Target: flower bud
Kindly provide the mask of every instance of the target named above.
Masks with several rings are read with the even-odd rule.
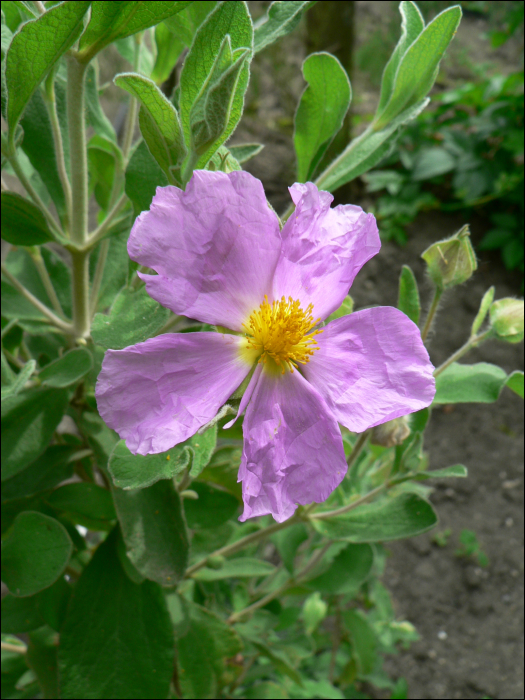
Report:
[[[499,339],[512,343],[517,343],[522,341],[524,337],[524,301],[510,298],[504,298],[492,303],[490,310],[490,320],[492,328]]]
[[[206,566],[211,569],[218,570],[222,569],[226,560],[224,556],[220,555],[212,555],[207,558],[206,562]]]
[[[371,434],[370,443],[386,447],[390,447],[401,444],[410,434],[407,416],[403,416],[374,427]]]
[[[477,268],[477,260],[470,241],[470,233],[469,226],[465,225],[455,234],[449,238],[435,243],[428,248],[421,256],[427,264],[429,273],[436,286],[442,290],[462,283],[469,279]]]

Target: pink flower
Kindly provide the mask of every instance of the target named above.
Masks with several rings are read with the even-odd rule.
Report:
[[[270,513],[279,523],[289,518],[299,504],[324,501],[340,483],[347,470],[339,422],[355,433],[430,405],[435,392],[433,369],[415,324],[393,307],[370,308],[333,320],[323,327],[321,322],[341,305],[359,269],[381,249],[375,218],[352,204],[330,208],[333,197],[311,183],[295,185],[289,189],[296,208],[281,232],[276,214],[268,206],[261,182],[246,172],[195,171],[185,192],[173,186],[158,188],[149,211],[141,213],[133,226],[128,244],[130,258],[156,271],[156,275],[142,274],[148,294],[175,313],[230,329],[232,333],[197,332],[161,335],[122,350],[107,351],[96,389],[99,413],[135,454],[160,453],[187,439],[210,420],[256,366],[238,410],[245,413],[243,454],[238,476],[243,484],[244,511],[241,520]]]

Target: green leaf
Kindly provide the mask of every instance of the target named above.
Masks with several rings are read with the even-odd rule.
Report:
[[[162,591],[158,585],[148,580],[138,586],[128,578],[121,566],[116,552],[117,530],[114,530],[98,548],[77,583],[70,602],[66,619],[61,631],[59,651],[59,675],[61,696],[75,698],[129,698],[146,699],[167,697],[173,669],[174,643],[170,619]]]
[[[87,148],[89,180],[89,193],[94,192],[96,200],[101,209],[108,211],[112,201],[113,189],[120,185],[123,164],[121,151],[115,143],[102,136],[95,134],[90,140]]]
[[[217,4],[216,0],[208,0],[204,1],[194,1],[180,13],[167,19],[165,23],[170,30],[177,41],[182,41],[185,46],[189,48],[191,46],[195,33],[209,14],[213,11]]]
[[[415,158],[414,167],[411,174],[411,179],[417,182],[433,178],[451,171],[457,167],[457,160],[447,149],[440,147],[432,147],[430,148],[421,148]]]
[[[91,3],[92,7],[90,22],[80,41],[80,59],[87,63],[92,57],[110,43],[137,33],[157,24],[187,7],[191,3],[187,1],[172,2],[174,1],[163,2],[159,1],[154,3],[144,1],[132,2],[112,2],[96,1]]]
[[[149,151],[144,141],[141,141],[132,154],[125,173],[125,192],[133,204],[135,217],[142,211],[148,210],[150,206],[157,187],[163,187],[169,184],[166,176]]]
[[[326,323],[349,314],[352,313],[354,306],[354,302],[351,296],[346,296],[339,308],[331,314],[329,316],[326,320]]]
[[[178,114],[174,106],[163,94],[153,81],[143,76],[132,73],[124,73],[116,76],[114,80],[115,84],[128,92],[140,101],[142,105],[139,116],[139,123],[143,137],[151,153],[166,175],[167,179],[172,181],[175,170],[180,166],[186,154],[185,146]]]
[[[314,2],[289,0],[290,1],[273,1],[268,9],[267,17],[257,23],[254,34],[254,52],[256,53],[260,51],[270,44],[294,30],[299,23],[303,12],[315,3]]]
[[[36,366],[36,360],[30,359],[15,377],[9,386],[1,389],[1,398],[3,400],[11,396],[16,396],[23,388],[35,370]]]
[[[37,605],[38,600],[37,596],[30,596],[21,598],[8,594],[2,598],[1,605],[1,632],[11,634],[23,634],[42,626],[44,622]]]
[[[26,466],[32,462],[45,450],[54,431],[61,420],[66,408],[68,400],[68,395],[66,391],[49,388],[39,388],[27,390],[15,396],[5,399],[2,404],[2,480],[9,478],[23,470]]]
[[[229,150],[232,156],[236,159],[238,163],[243,163],[249,160],[254,157],[264,149],[264,144],[252,143],[247,143],[245,144],[241,144],[229,145]]]
[[[93,365],[93,361],[91,353],[86,348],[76,348],[66,353],[59,359],[45,366],[40,372],[39,377],[43,385],[58,388],[63,388],[71,385],[77,382],[90,371]]]
[[[53,491],[46,499],[47,503],[57,510],[64,512],[68,519],[94,530],[102,529],[109,530],[111,521],[116,520],[116,514],[111,494],[107,489],[97,485],[84,482],[77,482],[64,485]]]
[[[444,468],[435,470],[418,472],[413,478],[420,480],[426,480],[430,478],[447,478],[456,477],[463,478],[468,476],[467,468],[463,465],[458,464]]]
[[[398,308],[404,313],[417,325],[419,322],[420,310],[421,310],[418,286],[413,272],[408,265],[403,265],[402,271],[400,276],[399,283]]]
[[[101,107],[98,91],[98,82],[96,70],[92,63],[87,67],[85,82],[85,90],[86,112],[87,121],[97,134],[116,143],[117,139],[115,131],[113,126],[105,114]]]
[[[316,530],[322,534],[332,539],[353,542],[380,542],[406,538],[422,533],[432,528],[437,523],[437,517],[431,505],[426,501],[415,494],[403,493],[395,497],[390,497],[371,504],[364,504],[345,514],[324,520],[311,519]]]
[[[423,100],[430,90],[436,79],[440,61],[457,30],[462,14],[460,6],[454,6],[443,11],[424,29],[406,51],[399,62],[393,81],[393,88],[386,104],[381,110],[377,112],[374,121],[374,130],[379,131],[383,129],[394,119],[409,108]]]
[[[378,640],[373,627],[368,621],[363,613],[358,610],[352,609],[343,611],[344,627],[350,637],[354,657],[356,661],[357,670],[360,675],[365,676],[371,674],[376,666],[377,656]]]
[[[56,636],[52,629],[46,627],[29,634],[26,658],[28,665],[35,675],[37,679],[44,698],[59,698],[57,670],[57,651]]]
[[[63,572],[70,558],[73,547],[72,542],[65,528],[55,519],[34,511],[24,511],[18,515],[2,543],[2,578],[13,595],[22,597],[32,595],[54,583]]]
[[[97,305],[97,310],[106,310],[114,301],[116,296],[128,282],[130,270],[130,260],[127,251],[127,242],[133,220],[132,212],[128,209],[124,216],[106,231],[109,242],[109,248],[101,284]],[[90,257],[90,279],[93,280],[100,247]]]
[[[28,103],[21,120],[24,133],[22,149],[29,159],[31,164],[40,176],[49,193],[62,219],[66,209],[65,198],[58,171],[53,134],[46,104],[40,90],[36,90]]]
[[[231,518],[236,514],[239,506],[237,499],[232,495],[226,492],[217,489],[204,483],[195,482],[191,484],[191,489],[198,494],[198,500],[193,500],[187,499],[185,502],[185,513],[188,527],[192,529],[214,528],[218,527]]]
[[[272,535],[272,540],[276,546],[283,563],[287,570],[292,574],[294,570],[294,561],[299,547],[308,537],[308,531],[303,523],[297,523]]]
[[[338,59],[326,52],[312,54],[306,58],[302,67],[303,75],[308,84],[301,97],[295,117],[294,144],[297,157],[297,181],[302,182],[310,181],[318,165],[334,137],[341,128],[351,100],[351,86],[346,72]]]
[[[73,464],[70,459],[76,448],[68,445],[52,445],[38,458],[22,471],[2,483],[2,502],[13,500],[34,495],[52,488],[62,481],[70,478],[73,472]]]
[[[31,246],[43,244],[53,239],[44,217],[39,208],[23,197],[12,192],[2,192],[1,197],[2,214],[1,225],[1,235],[3,239],[14,245]]]
[[[453,363],[436,377],[436,394],[434,398],[434,403],[443,404],[479,402],[488,403],[496,401],[507,380],[507,373],[500,367],[487,363],[479,363],[471,365],[465,365]]]
[[[274,668],[281,673],[288,676],[293,681],[301,687],[303,684],[301,676],[293,667],[288,659],[288,655],[281,650],[275,648],[275,646],[270,647],[252,636],[248,636],[249,640],[262,656],[266,657],[271,661]]]
[[[506,385],[510,389],[523,399],[524,397],[524,372],[516,370],[512,374],[507,377]]]
[[[242,644],[236,632],[232,629],[216,614],[193,603],[186,603],[188,608],[190,623],[185,635],[177,635],[179,674],[179,680],[183,696],[189,698],[218,698],[219,681],[221,682],[225,667],[223,659],[233,657],[242,650]]]
[[[44,621],[53,629],[58,632],[61,628],[66,616],[67,608],[72,591],[71,587],[66,581],[65,577],[61,576],[53,585],[37,594],[37,603],[38,609]]]
[[[125,490],[113,488],[113,496],[126,548],[127,555],[134,566],[144,577],[165,586],[173,586],[183,577],[187,565],[189,548],[187,532],[183,517],[180,498],[171,480],[162,480],[145,489]]]
[[[24,24],[13,38],[6,57],[6,82],[8,95],[7,112],[10,139],[14,138],[15,130],[24,109],[35,90],[58,60],[73,44],[83,30],[83,18],[91,3],[86,1],[72,1],[59,4],[49,9],[37,19]]]
[[[147,455],[133,455],[122,440],[117,443],[110,457],[108,467],[111,476],[116,487],[123,489],[138,489],[148,487],[162,479],[171,479],[185,469],[191,464],[190,476],[195,479],[204,468],[211,458],[217,437],[217,428],[213,426],[201,434],[197,433],[184,443],[180,443],[164,453]]]
[[[495,287],[491,286],[485,293],[482,299],[479,309],[472,326],[471,332],[471,336],[476,335],[483,323],[489,311],[491,305],[494,299],[495,291]]]
[[[380,131],[368,129],[350,143],[348,147],[337,157],[317,179],[316,183],[319,189],[332,191],[361,175],[379,162],[390,150],[397,131],[407,122],[413,119],[427,106],[429,99],[425,98],[418,103],[406,109]]]
[[[265,561],[258,559],[246,557],[242,558],[227,560],[220,569],[203,568],[194,573],[192,577],[198,580],[207,581],[211,581],[234,578],[249,578],[254,577],[267,576],[275,571],[275,566]]]
[[[369,544],[350,544],[337,555],[327,570],[319,576],[307,581],[307,586],[326,594],[355,594],[361,585],[368,577],[373,563],[373,551]]]
[[[391,96],[394,86],[395,76],[401,60],[409,47],[414,42],[424,29],[425,25],[423,18],[417,6],[414,2],[408,2],[404,1],[400,3],[399,8],[402,18],[401,36],[397,45],[383,72],[380,99],[377,110],[378,113],[384,109]]]
[[[148,295],[144,287],[134,290],[125,287],[116,297],[108,315],[97,313],[93,320],[91,333],[94,342],[104,348],[120,349],[144,341],[152,336],[164,326],[168,319],[171,312],[159,304]]]
[[[168,78],[175,66],[179,57],[184,49],[185,43],[177,37],[165,23],[159,23],[155,28],[155,43],[157,50],[157,54],[155,64],[151,74],[151,78],[157,85],[161,85]]]
[[[191,143],[191,113],[193,106],[207,83],[216,59],[226,36],[229,34],[233,56],[237,58],[237,49],[247,49],[251,52],[253,45],[253,29],[250,15],[245,2],[225,2],[220,4],[208,16],[196,33],[190,50],[185,60],[180,80],[180,106],[181,120],[186,143]],[[245,60],[237,80],[234,94],[229,112],[229,120],[226,128],[210,150],[206,151],[197,162],[196,167],[203,167],[214,152],[229,137],[236,126],[242,114],[244,97],[249,77],[249,61]]]

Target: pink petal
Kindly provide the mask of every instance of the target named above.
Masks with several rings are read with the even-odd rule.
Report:
[[[312,302],[314,309],[313,318],[325,318],[340,306],[361,267],[379,251],[381,245],[375,220],[372,214],[365,214],[361,208],[353,205],[340,205],[331,210],[330,205],[334,198],[327,192],[319,191],[313,183],[294,184],[289,190],[296,207],[295,212],[290,216],[281,233],[283,241],[281,254],[274,277],[273,294],[276,299],[284,295],[301,300],[303,310]]]
[[[298,372],[274,375],[263,371],[247,409],[243,426],[244,438],[243,455],[239,472],[239,481],[243,481],[243,497],[245,508],[240,520],[262,515],[270,514],[279,522],[286,520],[294,513],[297,504],[305,504],[324,501],[341,482],[347,469],[340,431],[337,424],[320,395]]]
[[[404,313],[392,307],[377,307],[357,312],[330,322],[317,337],[319,348],[303,368],[304,375],[316,388],[326,401],[337,420],[351,431],[362,432],[368,428],[421,409],[430,405],[435,393],[435,381],[432,375],[433,368],[417,327]]]
[[[96,387],[98,410],[104,421],[124,439],[131,452],[142,455],[162,452],[187,439],[215,416],[219,409],[247,376],[250,366],[241,357],[239,350],[241,339],[234,335],[205,332],[197,333],[165,334],[121,350],[107,350]]]
[[[281,246],[278,218],[267,203],[261,182],[247,172],[240,171],[229,173],[205,171],[195,171],[185,192],[173,186],[158,188],[149,211],[142,212],[134,223],[128,243],[128,252],[132,259],[156,271],[157,275],[140,275],[145,280],[147,292],[163,305],[175,312],[208,323],[221,325],[238,331],[254,309],[258,308],[271,287],[271,282]]]

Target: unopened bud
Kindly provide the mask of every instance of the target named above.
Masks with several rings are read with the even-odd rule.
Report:
[[[427,264],[430,276],[438,288],[445,289],[462,283],[469,279],[477,268],[477,260],[470,241],[470,233],[469,226],[465,225],[455,234],[449,238],[435,243],[428,248],[421,256]]]
[[[206,562],[206,566],[211,569],[217,570],[222,569],[226,561],[224,556],[220,555],[212,555],[207,558]]]
[[[374,427],[371,434],[370,443],[386,447],[390,447],[401,444],[410,434],[410,430],[407,417],[403,416]]]
[[[524,301],[510,298],[503,298],[491,304],[490,311],[490,318],[491,326],[499,339],[512,343],[517,343],[522,341],[524,337]]]

